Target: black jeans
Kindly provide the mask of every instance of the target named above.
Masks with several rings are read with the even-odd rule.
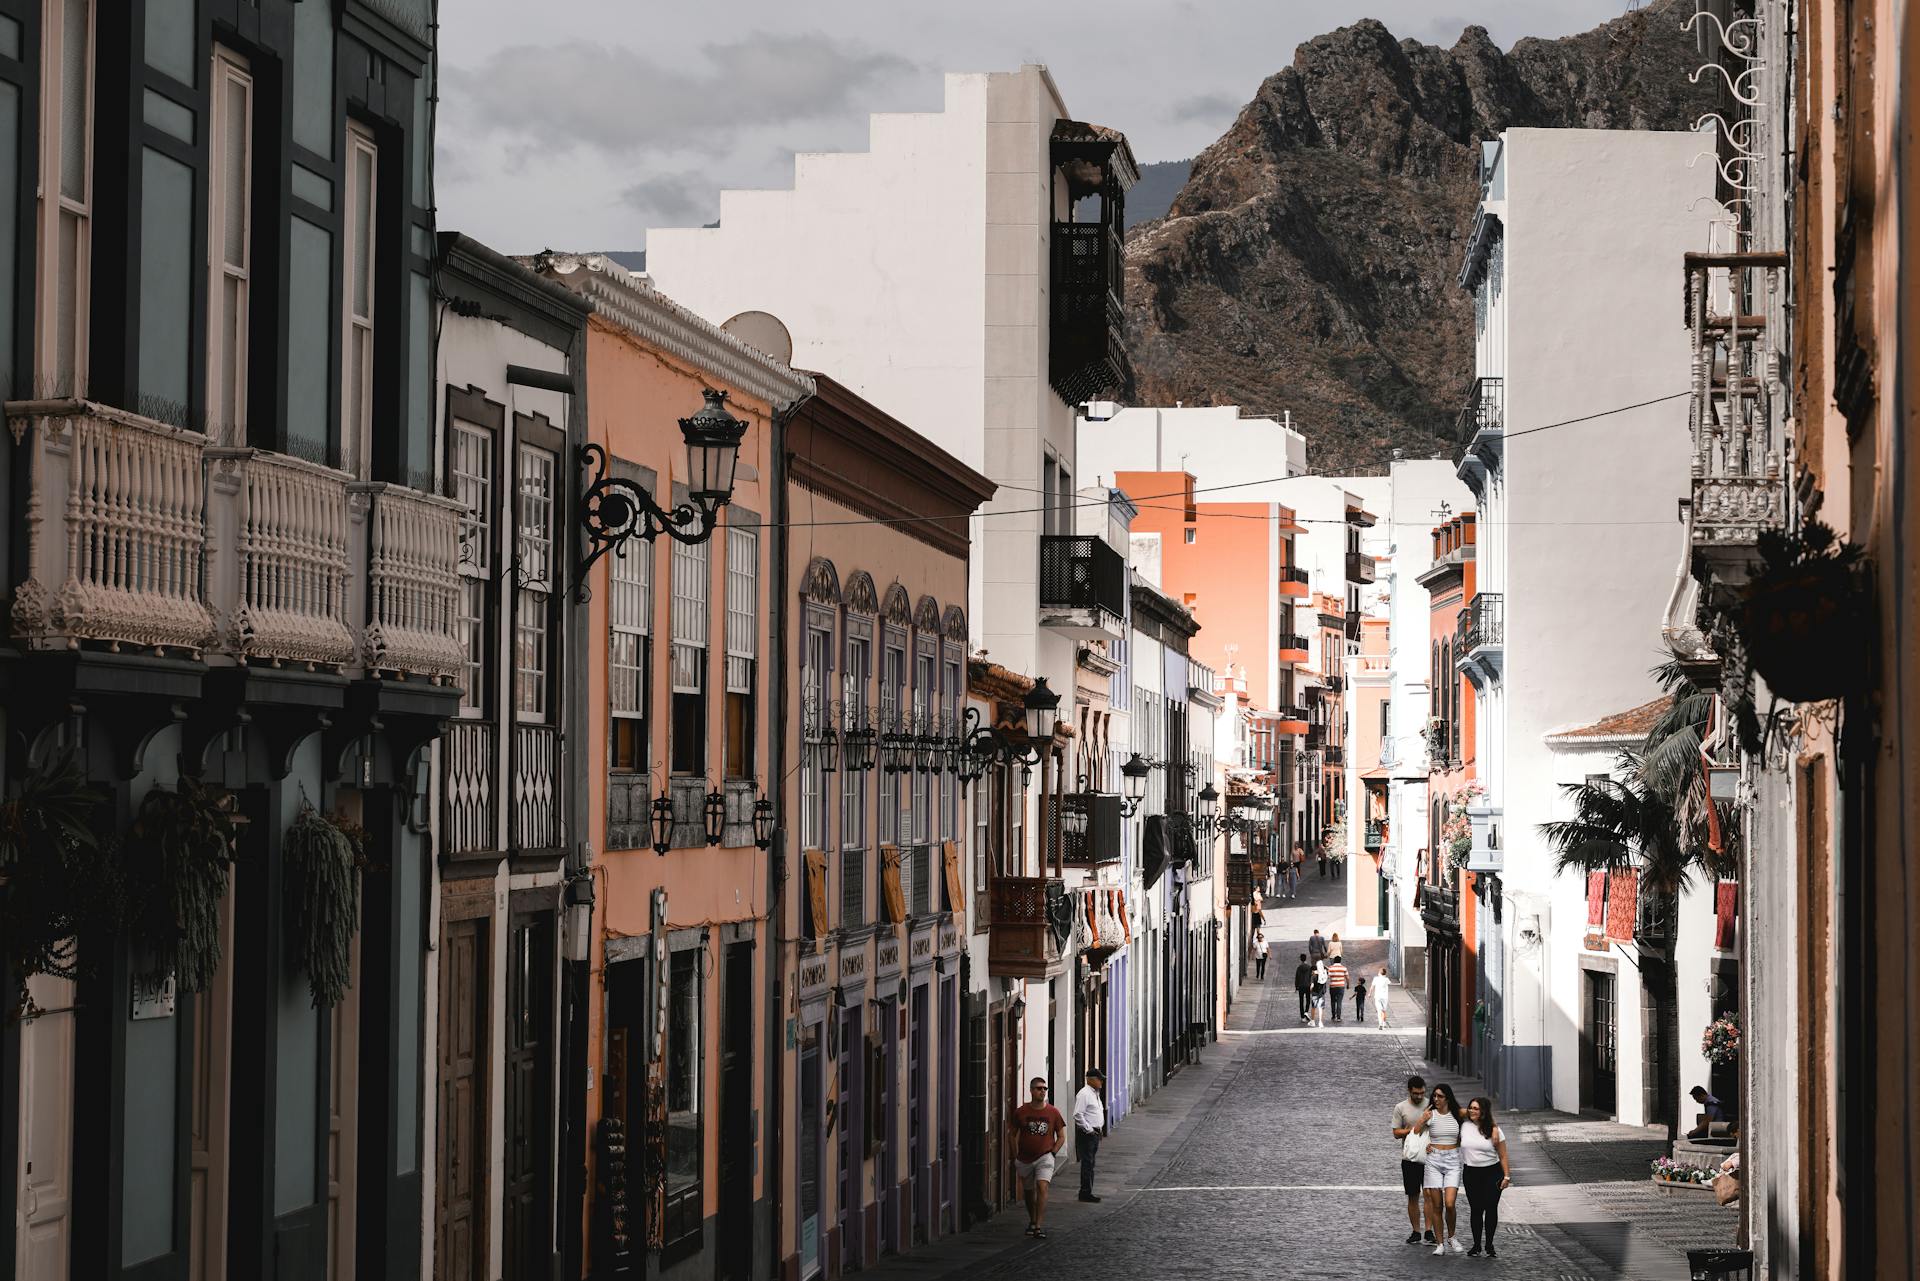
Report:
[[[1489,1166],[1465,1166],[1462,1171],[1464,1188],[1469,1201],[1471,1234],[1474,1245],[1491,1244],[1497,1227],[1498,1203],[1502,1193],[1501,1184],[1503,1177],[1501,1166],[1497,1164]]]
[[[1346,989],[1335,987],[1330,989],[1330,1000],[1333,1022],[1338,1023],[1342,1021],[1342,1012],[1345,1007]]]
[[[1096,1166],[1097,1152],[1102,1136],[1096,1133],[1076,1129],[1076,1158],[1080,1164],[1080,1178],[1079,1193],[1083,1196],[1092,1195]]]
[[[1268,959],[1266,956],[1258,956],[1255,961],[1256,967],[1256,979],[1263,979]]]
[[[1310,994],[1308,989],[1297,989],[1300,1011],[1300,1016],[1304,1021],[1310,1014]]]

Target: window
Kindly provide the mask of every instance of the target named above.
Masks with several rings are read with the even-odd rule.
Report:
[[[709,543],[685,544],[674,542],[672,553],[672,623],[671,680],[672,686],[671,771],[679,775],[704,775],[706,768],[706,713],[709,576]]]
[[[1042,494],[1043,510],[1042,535],[1053,535],[1059,532],[1059,506],[1056,494],[1059,467],[1053,455],[1049,453],[1044,456]]]
[[[942,701],[945,735],[956,738],[963,731],[960,703],[963,692],[963,664],[960,647],[948,642],[943,649]],[[953,773],[943,769],[939,774],[941,790],[941,837],[946,840],[958,840],[960,835],[959,798],[959,784]]]
[[[754,775],[756,728],[754,711],[757,644],[757,527],[727,527],[725,603],[726,611],[726,742],[725,777],[746,780]],[[826,653],[831,656],[831,634]]]
[[[881,734],[898,735],[905,732],[905,662],[904,637],[888,629],[883,652],[880,695]],[[883,764],[880,774],[879,837],[882,844],[896,844],[901,841],[900,816],[901,796],[900,775]]]
[[[252,79],[243,60],[224,49],[215,49],[211,89],[209,188],[208,397],[210,436],[238,445],[246,441],[247,328],[250,281],[250,208]]]
[[[936,731],[937,679],[936,642],[924,636],[916,639],[913,692],[914,728],[915,735],[933,735]],[[912,842],[923,845],[934,838],[932,788],[931,775],[916,768],[913,774],[910,817]]]
[[[651,634],[653,544],[636,539],[610,557],[609,592],[609,691],[612,736],[611,767],[618,771],[643,773],[648,770],[650,755]]]
[[[40,208],[42,253],[39,271],[51,287],[44,292],[39,328],[43,336],[38,385],[29,392],[7,389],[8,395],[85,395],[86,383],[90,249],[93,35],[93,0],[47,0],[42,33],[43,106],[40,119],[42,149],[39,168],[42,175],[58,175],[57,184],[43,180]]]
[[[699,1185],[704,1131],[701,1122],[702,1086],[703,1003],[701,976],[704,946],[695,946],[671,952],[669,973],[666,1084],[667,1119],[666,1188],[669,1194]]]
[[[448,446],[449,493],[464,509],[460,518],[460,592],[456,604],[464,661],[460,715],[484,715],[490,674],[490,637],[487,619],[487,603],[494,543],[494,435],[486,428],[457,418],[451,422]]]
[[[869,691],[872,675],[871,624],[850,615],[846,623],[846,659],[843,674],[843,728],[852,729],[867,725],[869,710]],[[868,839],[867,810],[869,772],[845,769],[842,778],[842,846],[847,849],[864,851]]]
[[[973,888],[975,896],[974,925],[976,933],[989,925],[990,879],[999,872],[999,854],[995,843],[998,832],[996,807],[1000,790],[1002,770],[997,769],[975,782],[972,788],[972,813],[973,835],[971,855],[973,871]]]
[[[1184,542],[1188,545],[1194,545],[1197,541],[1197,528],[1191,526],[1187,526],[1184,531]]]
[[[555,454],[528,444],[518,445],[516,512],[514,709],[519,720],[544,721],[548,718],[552,667],[551,636],[551,600],[554,582],[554,526],[556,485]]]
[[[802,676],[802,731],[805,738],[802,763],[802,849],[824,849],[828,841],[828,781],[819,745],[831,730],[831,715],[828,694],[831,688],[833,637],[829,613],[809,608]]]
[[[1391,706],[1390,701],[1383,699],[1379,705],[1379,732],[1382,748],[1386,748],[1391,738],[1391,721],[1390,714]]]
[[[370,131],[355,122],[347,127],[345,213],[345,280],[343,289],[342,400],[342,469],[362,479],[368,478],[372,405],[374,330],[375,213],[377,153]]]

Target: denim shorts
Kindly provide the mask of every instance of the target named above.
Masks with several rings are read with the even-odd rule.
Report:
[[[1438,1150],[1428,1149],[1423,1186],[1427,1189],[1459,1188],[1461,1184],[1462,1159],[1459,1149]]]

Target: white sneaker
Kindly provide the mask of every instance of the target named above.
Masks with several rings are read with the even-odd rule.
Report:
[[[1449,1253],[1447,1241],[1441,1240],[1435,1247],[1433,1251],[1434,1257],[1443,1256]]]
[[[1461,1245],[1457,1238],[1450,1238],[1447,1243],[1449,1252],[1455,1254],[1465,1254],[1465,1247]]]

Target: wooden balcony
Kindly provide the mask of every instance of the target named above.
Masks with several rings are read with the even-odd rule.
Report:
[[[1062,881],[1044,877],[1002,877],[992,880],[990,894],[989,975],[996,977],[1047,979],[1064,972],[1070,958],[1063,945],[1071,926],[1071,906]]]
[[[267,450],[213,446],[205,436],[90,400],[9,401],[6,415],[29,468],[26,516],[26,578],[16,593],[12,616],[15,634],[28,649],[128,648],[225,662],[449,681],[461,662],[455,619],[459,550],[457,504],[394,484],[359,484],[337,469]]]

